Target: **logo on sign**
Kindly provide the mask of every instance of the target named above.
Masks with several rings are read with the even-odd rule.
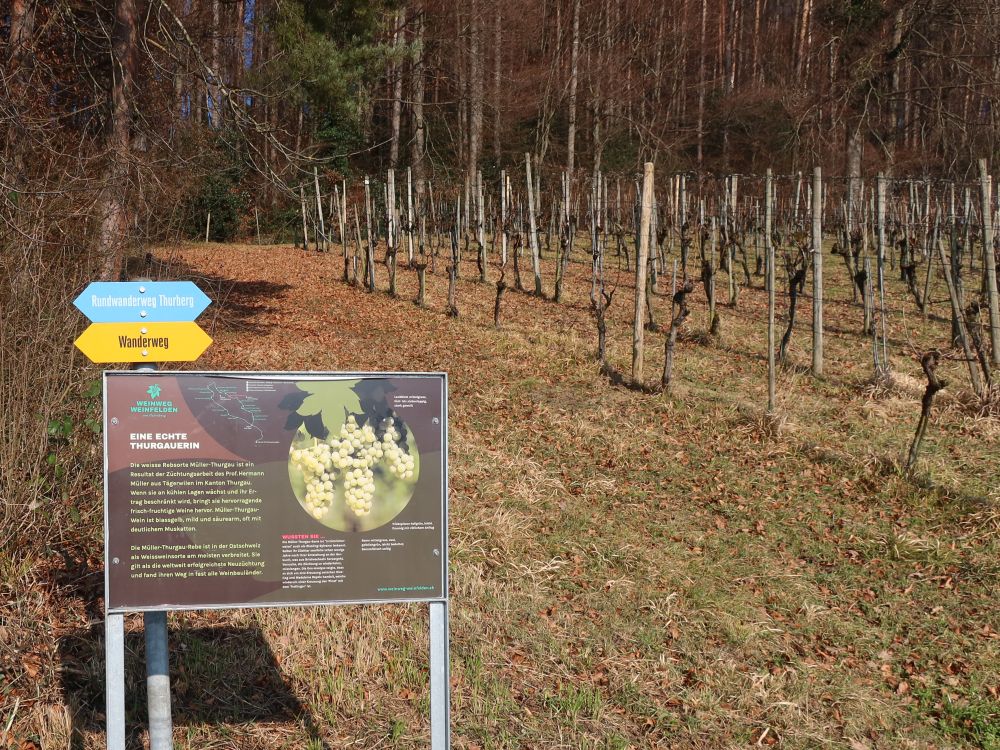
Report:
[[[154,383],[144,392],[149,396],[149,400],[137,400],[130,409],[131,413],[163,414],[178,413],[178,408],[169,400],[158,400],[161,394],[162,390],[159,385]]]

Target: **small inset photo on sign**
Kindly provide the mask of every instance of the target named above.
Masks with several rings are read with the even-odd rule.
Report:
[[[280,406],[290,411],[285,427],[297,428],[289,451],[288,468],[292,491],[304,511],[327,527],[346,532],[362,532],[377,528],[393,520],[410,502],[419,474],[419,454],[410,429],[390,406],[389,397],[394,388],[387,380],[366,379],[334,381],[302,381],[295,383],[299,392],[287,395]]]

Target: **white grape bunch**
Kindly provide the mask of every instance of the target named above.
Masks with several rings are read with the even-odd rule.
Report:
[[[290,461],[302,474],[305,485],[304,506],[315,519],[321,519],[334,503],[338,482],[342,481],[346,506],[359,518],[371,512],[375,489],[374,468],[380,463],[398,479],[413,480],[415,460],[401,445],[402,436],[391,417],[384,419],[378,431],[370,425],[358,426],[356,418],[351,414],[338,433],[324,439],[314,438],[313,446],[291,450]],[[380,439],[377,432],[383,433]]]

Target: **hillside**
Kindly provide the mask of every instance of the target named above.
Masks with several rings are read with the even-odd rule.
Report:
[[[998,567],[998,421],[964,407],[962,364],[950,361],[918,470],[911,478],[897,468],[913,432],[923,385],[912,353],[941,339],[947,320],[897,315],[890,319],[895,385],[871,385],[868,346],[857,335],[860,311],[845,302],[828,305],[827,379],[815,381],[796,363],[808,361],[808,303],[792,343],[792,365],[780,371],[778,420],[766,419],[765,294],[745,288],[735,311],[721,304],[721,340],[706,338],[704,294],[698,289],[678,348],[674,390],[669,395],[644,393],[611,384],[592,359],[596,336],[587,305],[589,266],[573,262],[567,300],[559,305],[510,290],[504,295],[501,331],[492,326],[494,286],[459,280],[459,318],[445,317],[446,277],[428,274],[428,308],[414,306],[415,274],[401,269],[399,300],[341,283],[339,258],[283,246],[193,245],[157,251],[153,269],[160,276],[194,278],[215,302],[202,319],[216,339],[198,370],[445,370],[450,378],[452,669],[454,746],[462,748],[790,747],[927,748],[1000,746]],[[424,747],[427,743],[426,607],[406,606],[183,613],[170,616],[176,739],[178,748]],[[68,561],[54,565],[63,585],[37,586],[35,605],[28,680],[15,680],[12,741],[33,737],[43,747],[100,747],[103,681],[97,585],[84,586]],[[625,368],[630,349],[631,275],[621,271],[609,323],[609,360]],[[144,716],[140,634],[134,634],[129,718],[138,733]],[[663,335],[648,334],[646,358],[651,381],[662,363]],[[24,569],[22,583],[54,561],[43,555]],[[98,540],[96,505],[83,515]],[[656,315],[666,320],[666,297],[656,298]],[[59,635],[51,650],[44,645],[46,631]]]

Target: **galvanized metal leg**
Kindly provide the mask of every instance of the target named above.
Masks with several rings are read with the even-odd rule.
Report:
[[[146,680],[150,750],[172,750],[172,725],[168,657],[168,646],[166,612],[145,612],[144,617],[144,626],[146,650]]]
[[[105,623],[106,689],[106,737],[108,750],[125,750],[125,700],[124,677],[124,614],[107,613]]]
[[[431,601],[430,606],[430,632],[431,746],[432,750],[450,750],[450,699],[448,601]]]

